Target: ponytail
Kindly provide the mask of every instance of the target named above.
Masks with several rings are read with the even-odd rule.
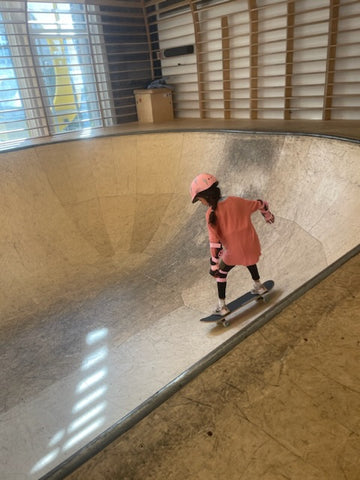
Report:
[[[211,209],[211,211],[209,217],[209,224],[213,226],[216,226],[217,221],[216,210],[218,202],[220,197],[218,198],[214,197],[216,198],[211,199],[209,202]]]
[[[219,188],[216,183],[211,187],[207,190],[203,192],[201,192],[201,196],[208,202],[210,207],[211,207],[211,211],[209,217],[209,224],[213,226],[216,226],[217,220],[216,213],[216,209],[219,201],[221,197],[221,192]]]
[[[215,226],[217,221],[217,219],[215,211],[216,208],[216,206],[214,210],[213,206],[209,216],[209,224]]]

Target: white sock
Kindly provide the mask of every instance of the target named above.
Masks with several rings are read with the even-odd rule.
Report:
[[[225,299],[219,299],[219,307],[221,308],[225,306]]]

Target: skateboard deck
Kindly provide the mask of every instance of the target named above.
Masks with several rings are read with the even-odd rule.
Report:
[[[274,281],[270,280],[263,283],[263,284],[267,290],[267,292],[261,295],[248,292],[234,300],[227,305],[230,311],[226,316],[222,316],[214,314],[208,316],[200,319],[200,321],[210,323],[215,322],[219,325],[226,327],[230,325],[230,321],[227,317],[232,313],[236,311],[245,305],[255,300],[261,300],[265,302],[268,300],[267,297],[268,294],[274,286]]]

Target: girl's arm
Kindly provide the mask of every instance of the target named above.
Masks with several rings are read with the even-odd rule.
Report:
[[[221,256],[222,250],[222,244],[220,239],[216,230],[209,222],[210,209],[209,209],[206,215],[206,220],[208,231],[208,235],[210,247],[210,252],[212,258],[217,259]]]
[[[266,222],[270,224],[274,223],[275,219],[274,215],[270,211],[268,202],[267,202],[260,199],[257,201],[259,205],[258,208],[263,216]]]
[[[220,258],[222,254],[222,245],[220,240],[216,232],[208,222],[208,230],[210,249],[210,275],[216,277],[218,274]]]

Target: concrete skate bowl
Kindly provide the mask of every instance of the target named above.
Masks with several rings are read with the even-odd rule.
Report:
[[[216,299],[216,287],[208,272],[208,243],[203,206],[189,202],[189,183],[201,171],[213,172],[219,179],[223,194],[266,199],[276,217],[275,225],[268,225],[257,212],[253,218],[263,248],[259,267],[262,279],[275,279],[277,295],[274,307],[320,278],[336,262],[357,251],[360,235],[359,215],[360,145],[354,141],[305,135],[198,131],[109,136],[27,148],[1,154],[0,168],[1,230],[0,271],[0,327],[4,348],[2,375],[11,374],[21,380],[7,389],[7,403],[16,406],[27,394],[35,398],[73,374],[84,355],[84,339],[88,333],[106,328],[109,350],[122,351],[120,368],[110,383],[117,386],[118,401],[121,381],[137,395],[101,428],[108,428],[205,357],[239,333],[239,325],[215,336],[197,320],[211,310]],[[251,283],[246,269],[237,268],[229,274],[228,299],[232,299],[249,289]],[[90,441],[89,437],[66,452],[72,453]],[[29,381],[38,370],[42,372],[29,389]],[[144,386],[144,377],[152,378],[152,383]]]
[[[140,313],[142,323],[150,318],[148,309],[163,311],[183,303],[206,311],[209,298],[202,292],[207,258],[207,241],[202,206],[190,204],[188,190],[192,178],[201,171],[210,171],[219,177],[223,193],[268,200],[276,216],[276,224],[270,228],[257,217],[255,221],[261,239],[263,255],[260,264],[262,276],[276,278],[277,285],[287,291],[297,288],[357,245],[360,237],[358,220],[359,204],[360,151],[357,143],[308,136],[226,133],[212,133],[184,132],[107,137],[53,144],[4,153],[0,156],[1,207],[1,260],[0,300],[1,328],[10,327],[27,318],[58,311],[101,292],[103,288],[123,284],[122,309],[126,310],[131,305],[135,286],[138,306],[130,316],[132,325]],[[145,291],[149,292],[151,300],[142,296]]]

